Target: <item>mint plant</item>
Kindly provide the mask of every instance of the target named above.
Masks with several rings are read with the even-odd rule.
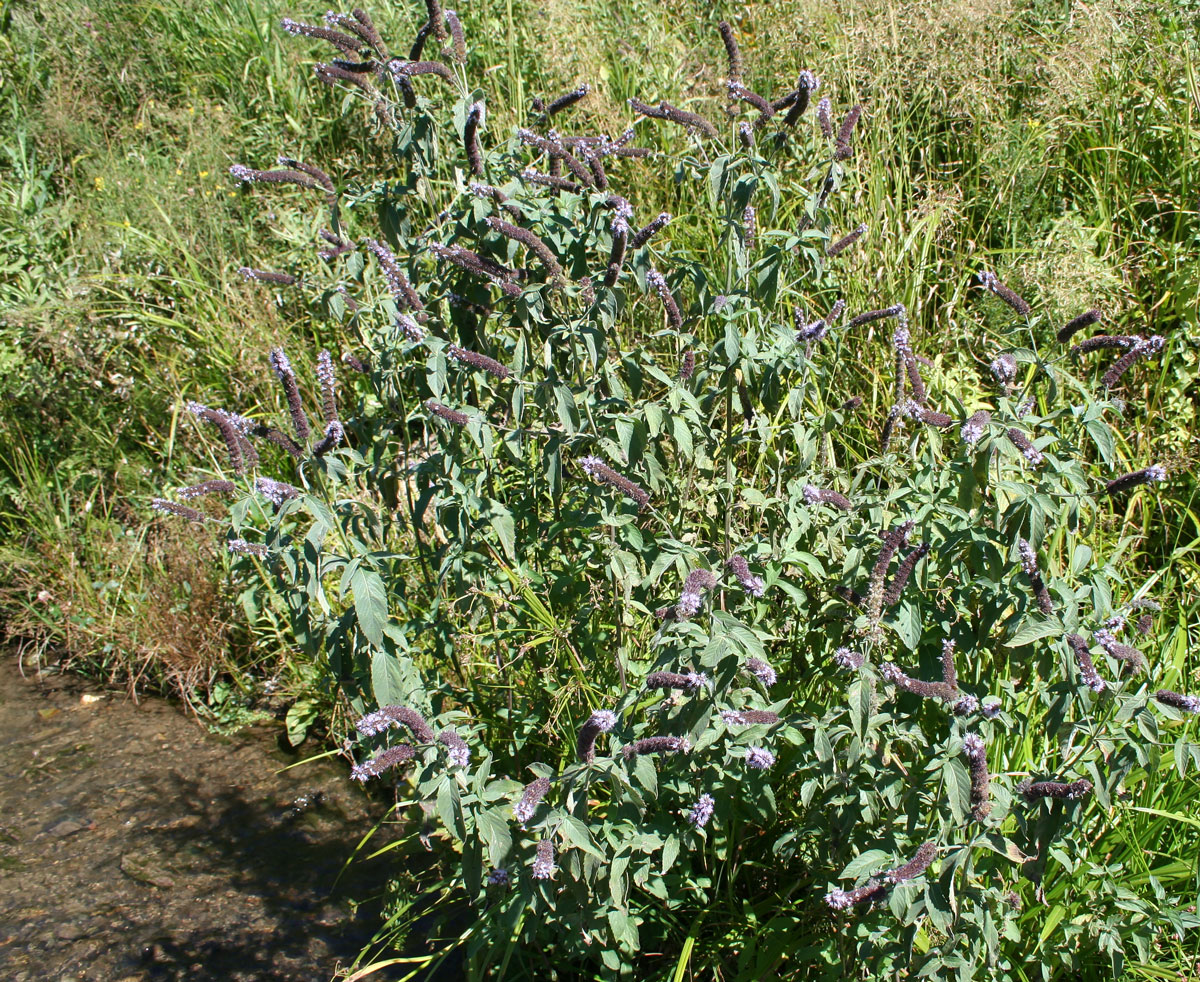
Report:
[[[1167,346],[1162,338],[1099,337],[1064,347],[1100,316],[1085,312],[1047,341],[1034,305],[983,269],[975,309],[1003,303],[1010,342],[969,390],[947,384],[932,312],[913,297],[884,297],[850,317],[838,260],[870,246],[871,228],[844,220],[862,106],[847,106],[840,121],[811,69],[774,99],[756,92],[727,23],[724,103],[630,102],[631,127],[613,138],[586,125],[587,85],[527,107],[528,126],[501,127],[471,78],[470,40],[457,16],[433,1],[408,58],[395,58],[364,11],[327,15],[325,27],[284,20],[285,31],[333,46],[337,55],[314,69],[375,132],[394,140],[393,172],[342,176],[283,157],[279,169],[230,168],[249,193],[305,195],[322,210],[319,235],[289,273],[246,269],[263,288],[296,291],[344,331],[346,375],[321,351],[310,391],[282,349],[270,353],[290,428],[197,404],[189,408],[223,440],[231,474],[180,491],[185,501],[216,492],[231,499],[223,523],[251,604],[277,606],[348,720],[355,780],[395,783],[412,839],[435,840],[436,861],[411,874],[473,976],[639,975],[650,952],[682,962],[698,943],[727,977],[805,976],[814,964],[845,973],[1014,978],[1046,977],[1149,956],[1159,933],[1195,927],[1194,896],[1108,862],[1100,847],[1132,802],[1200,759],[1188,721],[1198,707],[1176,665],[1157,657],[1155,605],[1118,555],[1099,556],[1094,531],[1123,496],[1153,494],[1162,466],[1114,474],[1123,382]],[[890,377],[864,392],[861,360],[891,364]],[[218,521],[195,507],[164,501],[157,506],[208,526]],[[673,168],[669,200],[654,200],[652,176]],[[1090,358],[1109,347],[1120,352],[1095,381]]]

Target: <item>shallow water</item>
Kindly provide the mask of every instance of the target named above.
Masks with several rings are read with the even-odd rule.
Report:
[[[68,676],[22,679],[11,656],[0,659],[0,978],[10,981],[251,980],[258,982],[324,982],[355,957],[378,923],[378,903],[367,903],[352,913],[350,900],[377,896],[384,882],[384,865],[355,863],[333,888],[344,861],[380,813],[346,778],[346,769],[326,760],[279,773],[296,759],[278,749],[273,731],[259,729],[231,739],[209,734],[171,705],[153,699],[135,705],[122,694],[95,690]]]

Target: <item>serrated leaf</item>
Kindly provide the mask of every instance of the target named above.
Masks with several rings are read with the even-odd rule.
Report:
[[[889,864],[892,857],[890,853],[880,849],[871,849],[865,851],[849,862],[843,870],[839,878],[856,880],[864,874],[874,873],[882,867]]]
[[[1022,647],[1042,638],[1062,635],[1065,629],[1059,620],[1055,618],[1029,618],[1021,626],[1005,643],[1005,647]]]
[[[826,763],[832,760],[834,755],[832,746],[826,733],[823,728],[817,728],[814,732],[814,751],[818,759],[822,763]]]
[[[505,865],[511,848],[512,838],[507,813],[512,811],[507,805],[502,808],[494,808],[479,812],[476,819],[482,836],[487,846],[491,866],[496,869]]]
[[[584,852],[602,860],[605,858],[592,842],[590,833],[587,826],[574,816],[564,816],[559,829],[570,843]]]
[[[970,809],[970,777],[966,767],[956,756],[948,759],[943,766],[943,775],[946,783],[949,800],[956,819],[962,822]]]
[[[384,627],[388,619],[388,601],[386,589],[382,577],[376,572],[360,564],[353,564],[346,568],[350,575],[349,586],[353,593],[353,601],[355,612],[360,629],[371,645],[377,649],[381,648],[383,644]]]

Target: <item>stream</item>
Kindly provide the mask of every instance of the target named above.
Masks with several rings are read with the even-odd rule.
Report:
[[[301,758],[281,751],[274,728],[251,729],[231,738],[212,735],[169,703],[148,698],[135,705],[124,693],[102,690],[70,676],[23,677],[13,656],[0,658],[0,977],[9,982],[131,982],[135,980],[242,980],[258,982],[324,982],[354,959],[377,925],[387,863],[355,862],[337,879],[345,860],[382,812],[347,779],[347,769],[327,760],[281,771]]]

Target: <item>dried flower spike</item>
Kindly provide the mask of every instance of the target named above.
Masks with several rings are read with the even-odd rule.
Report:
[[[597,457],[590,456],[582,459],[580,464],[585,473],[595,481],[615,488],[635,502],[641,511],[649,504],[650,496],[643,488],[616,472]]]
[[[303,409],[295,374],[282,348],[278,347],[271,350],[269,358],[272,367],[283,386],[294,428],[298,439],[302,442],[307,441],[311,432],[308,421]]]
[[[901,303],[885,308],[867,311],[855,316],[848,322],[847,327],[852,328],[881,319],[893,317],[905,318],[906,314],[905,305]]]
[[[817,103],[817,117],[823,137],[827,140],[833,139],[833,129],[831,115],[831,102],[829,97],[824,97]]]
[[[829,489],[822,489],[810,484],[803,487],[803,496],[806,503],[813,506],[820,504],[828,504],[841,510],[849,512],[853,510],[853,504],[847,497],[836,491]]]
[[[744,591],[755,597],[761,597],[765,590],[765,583],[761,578],[752,574],[745,558],[741,556],[735,555],[726,560],[726,567],[736,578]]]
[[[396,257],[389,247],[377,240],[368,238],[364,242],[365,247],[375,255],[393,298],[401,310],[412,309],[420,310],[424,308],[423,303],[400,268]]]
[[[1154,336],[1148,339],[1141,340],[1120,359],[1112,365],[1102,377],[1101,382],[1107,389],[1116,385],[1124,373],[1129,368],[1138,360],[1161,350],[1165,342],[1164,338],[1160,336]]]
[[[925,872],[936,857],[937,849],[935,842],[929,841],[921,845],[912,859],[908,862],[885,872],[881,875],[885,881],[894,884],[903,882],[916,878]]]
[[[553,839],[545,838],[540,841],[536,849],[536,853],[531,873],[533,879],[543,880],[552,878],[557,868],[554,864],[554,848]]]
[[[852,231],[826,248],[826,255],[829,257],[834,257],[839,255],[855,243],[860,237],[866,233],[868,227],[865,223],[861,223]]]
[[[1027,302],[1019,296],[1000,280],[993,272],[985,270],[979,273],[979,279],[982,287],[992,292],[1017,313],[1022,317],[1029,318],[1030,308]]]
[[[1018,541],[1018,551],[1023,571],[1029,579],[1034,593],[1037,604],[1042,613],[1049,615],[1054,612],[1054,606],[1052,598],[1045,584],[1038,565],[1036,554],[1029,542],[1021,537]]]
[[[208,521],[208,517],[196,509],[160,498],[154,498],[151,502],[151,508],[158,512],[187,520],[196,523],[202,524]]]
[[[705,687],[709,681],[704,673],[689,673],[685,674],[672,672],[660,671],[648,674],[643,685],[648,690],[659,689],[672,690],[697,691]]]
[[[282,286],[290,286],[299,282],[297,277],[287,273],[261,270],[243,266],[238,271],[246,280],[272,284]]]
[[[986,748],[982,739],[978,735],[971,733],[965,736],[963,742],[963,753],[967,757],[971,780],[971,798],[972,814],[976,821],[983,822],[991,810],[989,795],[990,778],[987,766]]]
[[[779,715],[769,710],[723,710],[719,713],[722,719],[728,726],[737,727],[761,724],[770,725],[779,722]]]
[[[738,46],[731,27],[726,21],[720,21],[717,26],[725,47],[728,59],[728,75],[730,79],[740,79],[743,72],[742,60]]]
[[[1119,493],[1142,485],[1161,482],[1166,479],[1166,469],[1160,465],[1152,465],[1140,470],[1123,475],[1108,482],[1105,488],[1105,493],[1111,495]]]
[[[583,725],[580,730],[577,741],[577,753],[580,759],[589,764],[595,758],[595,743],[600,733],[610,732],[619,720],[614,712],[607,710],[595,710]]]
[[[327,424],[336,421],[338,417],[336,402],[336,383],[332,359],[328,350],[323,350],[318,354],[316,373],[321,392],[321,398],[323,419]]]
[[[680,364],[679,375],[680,382],[686,382],[692,378],[695,370],[695,362],[696,358],[694,349],[688,349],[684,354]]]
[[[180,488],[176,491],[176,495],[183,500],[192,500],[210,494],[232,494],[236,489],[236,485],[231,481],[217,479],[203,482],[197,484]]]
[[[1042,453],[1038,450],[1023,432],[1014,427],[1008,429],[1006,434],[1011,443],[1015,446],[1030,465],[1036,467],[1041,465],[1044,460]]]
[[[1098,322],[1102,316],[1097,309],[1091,309],[1075,317],[1058,331],[1056,336],[1059,343],[1065,343],[1076,333],[1082,329]]]
[[[573,105],[582,99],[591,91],[589,85],[585,83],[553,100],[545,109],[545,116],[551,116]]]
[[[381,751],[365,762],[354,767],[351,771],[351,779],[356,781],[363,782],[414,758],[415,752],[413,748],[406,744],[399,744]]]
[[[1185,695],[1166,689],[1160,689],[1155,694],[1155,699],[1160,703],[1190,714],[1200,714],[1200,697]]]
[[[889,662],[880,666],[880,675],[887,682],[901,690],[920,697],[936,699],[946,702],[954,702],[961,698],[961,694],[955,685],[944,682],[927,682],[910,676],[894,663]]]
[[[886,885],[878,879],[872,878],[862,886],[850,891],[845,891],[837,887],[825,895],[825,903],[834,910],[843,911],[864,903],[869,903],[881,898],[886,891]]]
[[[898,602],[916,565],[930,550],[930,542],[922,542],[918,547],[910,552],[901,562],[883,598],[883,604],[884,608],[892,606]]]
[[[486,222],[492,229],[507,237],[523,244],[528,250],[536,255],[555,281],[561,280],[563,273],[562,267],[548,246],[530,231],[519,227],[493,216],[488,218]]]
[[[1073,782],[1065,783],[1048,781],[1040,782],[1022,782],[1017,789],[1027,802],[1032,803],[1041,798],[1055,798],[1065,800],[1077,800],[1091,793],[1093,789],[1092,783],[1084,778]]]
[[[470,419],[468,415],[452,409],[432,399],[426,401],[425,406],[428,411],[437,416],[457,426],[463,426],[469,423]]]
[[[469,165],[473,175],[480,176],[484,173],[484,167],[482,151],[479,143],[478,132],[485,119],[486,110],[483,102],[474,102],[469,110],[464,126],[464,143]]]
[[[691,746],[687,739],[669,736],[658,736],[641,739],[624,747],[622,751],[627,761],[632,760],[635,756],[662,753],[677,753],[686,754],[690,752]]]
[[[667,315],[668,321],[676,331],[681,331],[683,326],[682,315],[665,279],[657,270],[652,268],[646,274],[647,283],[656,291],[663,305]]]
[[[1106,687],[1106,683],[1099,675],[1094,665],[1087,642],[1079,634],[1068,634],[1065,639],[1074,654],[1081,679],[1094,693],[1101,693]]]
[[[1119,642],[1111,629],[1102,629],[1096,631],[1094,635],[1095,640],[1102,646],[1108,655],[1129,665],[1131,671],[1137,672],[1143,670],[1145,666],[1145,657],[1141,651],[1133,647]]]
[[[671,219],[670,213],[663,212],[633,235],[629,246],[635,250],[641,247],[653,236],[669,223]]]
[[[906,521],[888,530],[884,535],[883,543],[870,577],[866,602],[867,614],[871,625],[877,625],[881,617],[885,592],[884,583],[888,567],[894,555],[907,541],[908,536],[914,526],[913,521]]]
[[[543,777],[537,779],[526,786],[520,799],[514,807],[514,814],[518,822],[523,826],[531,820],[538,806],[549,791],[552,784],[548,778]]]
[[[489,357],[456,345],[449,345],[446,350],[447,355],[454,360],[487,373],[501,380],[507,379],[510,374],[509,368],[501,363]]]

